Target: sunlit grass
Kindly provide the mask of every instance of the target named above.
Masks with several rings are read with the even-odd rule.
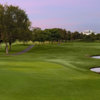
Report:
[[[99,100],[100,96],[99,94],[100,92],[100,75],[93,72],[91,72],[89,68],[97,66],[100,66],[100,59],[94,59],[89,57],[92,55],[99,55],[100,53],[100,43],[75,43],[71,42],[73,43],[66,43],[58,45],[59,44],[35,44],[35,46],[28,52],[21,55],[14,56],[10,55],[6,56],[5,51],[4,45],[0,51],[0,99],[3,100]],[[26,48],[32,44],[25,45],[17,43],[13,45],[12,50],[10,53],[11,54],[22,51]]]

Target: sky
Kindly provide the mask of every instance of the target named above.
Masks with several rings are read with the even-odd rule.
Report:
[[[32,26],[35,27],[39,27],[43,29],[48,28],[62,28],[68,30],[75,31],[79,31],[81,32],[85,30],[93,30],[95,32],[100,32],[100,0],[0,0],[1,5],[2,4],[6,4],[10,5],[11,4],[17,6],[18,6],[24,10],[25,10],[28,15],[29,18],[32,23]]]

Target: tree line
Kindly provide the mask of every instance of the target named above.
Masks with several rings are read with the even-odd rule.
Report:
[[[35,29],[32,31],[33,37],[33,41],[46,42],[44,41],[55,42],[59,42],[60,44],[60,42],[75,41],[82,41],[91,42],[96,40],[100,40],[100,34],[99,33],[97,34],[92,33],[89,35],[84,34],[77,31],[73,32],[69,31],[64,30],[66,29],[56,28],[52,28],[54,29],[47,29],[43,30],[39,29]]]
[[[51,43],[55,42],[62,43],[60,42],[75,41],[89,41],[87,42],[91,41],[100,40],[100,34],[96,34],[92,33],[93,34],[87,35],[83,34],[77,31],[73,32],[65,30],[66,29],[56,28],[41,30],[40,28],[31,30],[31,23],[28,17],[28,16],[25,11],[21,9],[17,6],[9,5],[1,5],[0,3],[0,45],[1,47],[1,43],[5,43],[5,50],[7,55],[10,49],[11,51],[12,42],[13,44],[16,40],[25,42],[30,41],[30,40],[34,42],[36,41],[43,42],[47,41]]]

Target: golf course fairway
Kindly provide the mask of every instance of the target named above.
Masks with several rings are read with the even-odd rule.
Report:
[[[82,43],[73,42],[71,43],[64,43],[59,45],[57,44],[50,44],[34,45],[34,47],[29,51],[20,55],[14,55],[16,56],[10,55],[6,55],[4,51],[5,51],[5,48],[0,49],[0,100],[99,100],[100,98],[100,74],[90,71],[90,68],[98,66],[100,66],[100,59],[96,59],[89,57],[92,55],[99,55],[100,53],[100,43],[95,43],[97,42],[91,43]],[[30,45],[28,45],[17,44],[12,46],[12,50],[9,54],[17,53],[21,51],[22,51]]]

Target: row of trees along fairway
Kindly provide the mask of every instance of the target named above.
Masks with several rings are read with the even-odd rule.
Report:
[[[8,54],[8,45],[10,50],[11,48],[12,43],[16,41],[17,40],[22,41],[26,41],[30,40],[31,36],[32,38],[31,34],[32,36],[30,29],[31,24],[26,13],[25,12],[25,11],[16,6],[8,5],[10,6],[6,5],[0,5],[0,42],[4,42],[6,46],[5,49],[6,47],[5,51],[6,49],[6,54]]]
[[[74,32],[68,31],[64,29],[56,28],[52,28],[54,29],[47,29],[43,30],[39,29],[34,29],[33,32],[33,41],[37,41],[42,42],[48,41],[52,43],[55,42],[59,42],[60,44],[60,42],[75,41],[80,41],[91,42],[96,40],[100,40],[100,34],[99,33],[97,34],[92,33],[89,35],[84,34],[77,31]]]

